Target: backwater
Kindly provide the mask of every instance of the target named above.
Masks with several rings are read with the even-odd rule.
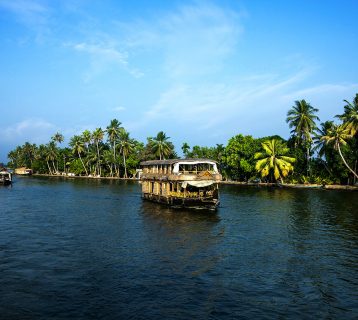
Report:
[[[356,319],[358,315],[358,192],[253,187],[220,185],[221,205],[216,212],[178,210],[142,200],[139,182],[133,181],[23,177],[16,177],[13,186],[0,188],[0,319],[232,319],[315,319],[319,318],[340,319]]]

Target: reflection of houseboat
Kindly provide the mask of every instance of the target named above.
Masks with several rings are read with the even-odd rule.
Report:
[[[10,172],[9,172],[4,168],[2,169],[0,169],[0,185],[10,185],[12,182],[12,176]]]
[[[27,167],[22,167],[20,168],[16,168],[15,170],[15,174],[22,175],[32,175],[32,169],[26,168]]]
[[[146,161],[141,163],[142,171],[140,179],[142,184],[142,198],[166,204],[177,207],[196,208],[205,208],[214,209],[218,206],[219,202],[218,182],[222,179],[221,175],[218,171],[216,162],[208,159],[173,159],[169,160],[162,160]]]

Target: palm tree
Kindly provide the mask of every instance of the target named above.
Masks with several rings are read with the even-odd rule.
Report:
[[[295,101],[295,105],[288,111],[286,121],[292,129],[291,133],[296,137],[297,144],[302,146],[306,148],[307,173],[309,176],[310,168],[309,162],[310,158],[310,152],[312,141],[312,134],[317,128],[315,121],[320,119],[314,114],[319,110],[314,108],[308,103],[304,100],[299,101]]]
[[[285,144],[278,140],[273,139],[265,141],[261,144],[265,152],[260,152],[256,153],[254,157],[257,161],[255,167],[258,172],[260,172],[262,177],[266,177],[272,172],[275,179],[276,180],[280,179],[283,183],[283,178],[287,176],[293,169],[293,164],[296,160],[295,158],[285,155],[289,152],[289,148]]]
[[[103,158],[104,162],[108,167],[110,171],[110,176],[113,177],[113,167],[114,159],[113,150],[105,150],[103,153]]]
[[[61,133],[57,132],[51,139],[55,142],[57,142],[61,144],[64,140],[64,136]]]
[[[116,141],[118,140],[121,129],[124,129],[120,127],[121,123],[116,119],[111,120],[111,121],[109,126],[107,126],[107,130],[108,139],[112,145],[112,148],[114,156],[114,160],[115,171],[117,171],[116,160]]]
[[[60,144],[64,141],[64,137],[61,133],[57,132],[51,139],[56,143],[56,142]],[[58,172],[58,164],[59,162],[57,158],[57,168],[56,168]]]
[[[152,145],[152,152],[157,156],[159,156],[160,160],[164,159],[171,154],[172,150],[171,147],[171,143],[167,140],[171,137],[167,137],[165,133],[161,130],[157,135],[156,137],[150,139],[150,141]]]
[[[78,153],[77,154],[80,160],[85,171],[87,176],[88,176],[88,172],[85,166],[81,157],[81,153],[83,153],[84,149],[84,143],[80,136],[76,135],[72,137],[69,144],[72,148],[73,155],[74,154]]]
[[[123,130],[120,131],[119,140],[120,151],[122,155],[123,159],[124,170],[124,177],[127,178],[127,172],[126,161],[126,157],[133,151],[134,145],[133,141],[129,138],[129,133],[123,129]]]
[[[318,155],[321,159],[325,159],[323,161],[324,167],[325,167],[329,174],[333,174],[327,166],[327,151],[329,151],[329,149],[327,149],[327,145],[325,141],[321,140],[321,137],[328,135],[329,130],[331,130],[334,125],[333,121],[325,121],[327,122],[321,123],[321,129],[317,129],[317,132],[313,138],[315,145],[312,151],[318,151]]]
[[[36,148],[36,146],[35,144],[31,144],[28,142],[27,142],[23,145],[22,150],[22,154],[27,167],[29,164],[32,169],[33,160],[35,159]]]
[[[186,142],[183,143],[181,148],[186,159],[188,156],[188,152],[190,151],[190,147],[188,143]]]
[[[87,152],[89,151],[89,144],[90,144],[92,140],[92,136],[90,131],[86,129],[86,130],[83,131],[81,138],[85,146],[86,146]]]
[[[225,146],[224,148],[223,144],[216,144],[215,152],[216,156],[216,157],[215,161],[216,159],[221,165],[222,158],[224,154],[225,150]]]
[[[333,143],[335,151],[336,150],[337,150],[344,164],[355,177],[358,178],[357,172],[356,174],[354,170],[353,171],[350,167],[343,156],[340,146],[342,145],[346,145],[347,144],[346,140],[352,138],[351,130],[352,129],[344,125],[337,125],[333,124],[332,128],[328,130],[327,134],[326,135],[321,137],[321,141],[323,141],[327,144],[329,144]]]
[[[100,128],[96,128],[92,134],[92,138],[95,144],[96,144],[97,154],[97,166],[98,174],[101,175],[100,155],[99,148],[99,143],[102,142],[102,141],[104,137],[104,131]]]
[[[58,154],[57,148],[55,143],[54,141],[50,141],[45,147],[45,158],[47,162],[50,173],[51,174],[55,173],[56,172],[56,168],[54,163],[57,158]],[[52,161],[52,166],[54,170],[52,173],[52,170],[50,168],[49,162],[50,164]]]
[[[358,95],[357,93],[354,99],[353,98],[353,103],[348,102],[350,101],[345,100],[343,101],[347,104],[344,106],[344,114],[340,115],[335,116],[337,117],[343,121],[344,126],[345,126],[350,130],[350,134],[353,136],[357,133],[358,129]]]

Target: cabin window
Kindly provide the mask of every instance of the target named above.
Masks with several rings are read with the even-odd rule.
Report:
[[[210,172],[214,171],[214,167],[212,164],[208,163],[200,163],[198,164],[180,164],[179,167],[179,172],[185,174],[196,174],[204,171],[208,171]]]

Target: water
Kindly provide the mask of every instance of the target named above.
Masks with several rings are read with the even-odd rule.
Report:
[[[109,181],[51,178],[17,177],[13,187],[0,187],[0,319],[236,319],[322,319],[353,319],[358,317],[358,194],[353,192],[275,189],[235,186],[221,186],[221,206],[217,212],[194,212],[170,209],[157,204],[141,201],[138,182]]]

